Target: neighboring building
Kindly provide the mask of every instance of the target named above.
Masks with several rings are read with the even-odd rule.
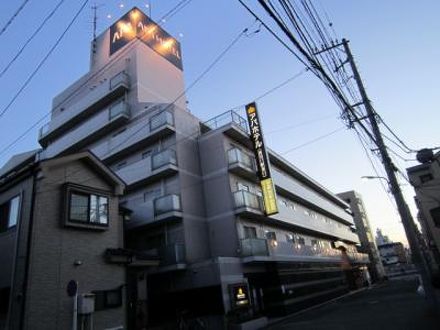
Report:
[[[421,225],[423,235],[430,253],[431,265],[432,270],[438,272],[440,268],[440,152],[438,152],[427,159],[422,164],[406,169],[411,183],[414,188],[416,194],[415,201],[419,211],[418,218]]]
[[[369,261],[367,255],[357,251],[358,237],[354,232],[352,215],[347,211],[348,205],[279,155],[269,150],[269,157],[276,189],[279,213],[269,217],[265,217],[246,120],[234,112],[228,112],[205,123],[188,112],[186,106],[179,43],[145,17],[136,7],[98,38],[92,55],[90,71],[54,99],[51,120],[40,132],[41,159],[63,156],[73,152],[90,151],[127,183],[125,195],[119,199],[126,216],[125,248],[140,253],[155,255],[159,258],[159,266],[147,260],[127,268],[127,323],[129,329],[139,329],[172,321],[187,309],[192,316],[203,316],[211,329],[216,324],[254,318],[258,315],[275,316],[297,310],[340,295],[361,284],[363,270]],[[125,254],[114,249],[114,259],[123,258]],[[112,286],[103,280],[101,284],[107,288]],[[95,275],[105,279],[98,271]]]
[[[392,242],[387,235],[383,235],[382,230],[379,228],[377,228],[376,233],[376,235],[375,239],[377,246],[385,244],[392,243]]]
[[[0,328],[13,329],[72,329],[72,316],[73,302],[66,292],[69,281],[73,280],[78,283],[78,293],[81,297],[85,294],[94,294],[96,312],[93,313],[93,323],[97,329],[113,328],[125,325],[124,295],[125,268],[105,261],[104,255],[107,249],[116,250],[123,247],[123,223],[118,213],[118,196],[123,193],[124,184],[96,158],[87,152],[39,161],[37,151],[16,155],[0,171],[0,247],[1,251],[0,294],[1,315]],[[90,320],[90,314],[79,316],[79,324]]]
[[[378,247],[382,260],[382,262],[385,267],[393,265],[393,266],[404,265],[408,264],[407,253],[402,243],[398,242],[394,242],[392,243],[388,243],[380,245]]]
[[[382,279],[385,274],[379,253],[372,233],[371,228],[365,208],[361,195],[357,192],[353,191],[349,191],[337,194],[338,196],[349,204],[352,211],[356,229],[358,235],[361,243],[361,251],[369,254],[370,263],[368,269],[373,280],[375,281]]]

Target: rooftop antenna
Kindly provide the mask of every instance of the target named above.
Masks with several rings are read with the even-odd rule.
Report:
[[[96,40],[97,36],[97,22],[98,18],[97,13],[98,8],[102,6],[103,5],[98,5],[97,6],[96,1],[93,6],[91,8],[93,12],[93,23],[92,21],[93,27],[93,32],[92,51],[92,62],[96,61],[95,60],[95,56],[97,49],[97,44]]]
[[[97,11],[98,7],[95,2],[93,6],[92,5],[93,15],[93,42],[92,47],[93,57],[95,56],[96,52],[96,39],[97,21]]]

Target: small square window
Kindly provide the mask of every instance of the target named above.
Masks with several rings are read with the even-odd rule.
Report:
[[[244,226],[244,238],[257,238],[256,228],[254,227],[248,226]]]

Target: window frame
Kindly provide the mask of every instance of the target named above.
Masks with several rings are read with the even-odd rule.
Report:
[[[6,218],[5,226],[3,229],[0,225],[0,234],[8,232],[13,229],[17,228],[18,225],[21,219],[22,198],[22,194],[19,193],[7,199],[2,203],[1,202],[0,207],[4,207],[5,206],[7,207]],[[10,224],[11,208],[11,202],[18,198],[18,204],[16,218],[15,224],[11,226]]]
[[[110,214],[110,208],[111,196],[110,192],[89,187],[69,183],[65,185],[65,193],[64,208],[65,206],[64,226],[90,229],[94,229],[105,230],[109,228],[111,219]],[[71,218],[71,207],[72,205],[71,200],[72,194],[88,197],[87,214],[87,221],[80,220]],[[100,197],[106,198],[107,202],[106,209],[107,219],[106,223],[96,222],[92,222],[90,214],[91,206],[91,201],[92,195],[96,196],[98,201],[98,208],[99,206],[99,201]],[[99,220],[99,211],[96,218]]]

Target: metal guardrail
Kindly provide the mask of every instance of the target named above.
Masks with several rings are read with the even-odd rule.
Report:
[[[176,151],[172,149],[167,149],[165,150],[160,152],[152,155],[151,160],[151,166],[152,170],[155,170],[163,166],[168,165],[177,165],[177,162]]]
[[[234,192],[233,191],[233,195],[236,209],[237,208],[247,207],[253,209],[262,211],[263,209],[263,203],[261,197],[248,191],[243,190],[239,190]]]
[[[248,168],[252,170],[253,171],[255,171],[255,164],[252,157],[248,155],[242,151],[236,148],[231,148],[233,149],[228,150],[227,155],[228,153],[228,164],[231,165],[238,164]]]
[[[239,115],[239,114],[232,110],[229,110],[203,123],[203,124],[211,129],[216,129],[230,123],[233,123],[239,126],[244,132],[249,133],[247,122],[247,120]]]
[[[177,211],[177,212],[181,211],[181,205],[180,196],[175,194],[171,194],[165,196],[159,197],[154,200],[154,213],[156,216],[159,215],[169,212]]]

